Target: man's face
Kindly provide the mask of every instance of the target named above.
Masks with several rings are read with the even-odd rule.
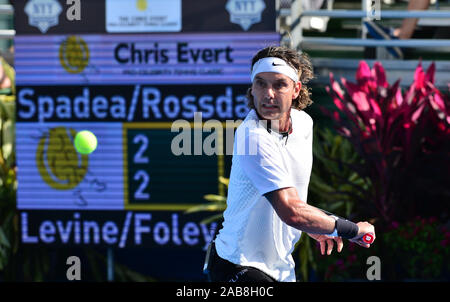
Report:
[[[272,120],[284,120],[289,118],[289,113],[293,100],[298,97],[301,85],[300,82],[296,83],[290,78],[283,74],[271,72],[263,72],[256,75],[252,84],[252,89],[251,93],[254,100],[254,106],[258,113],[263,119]]]

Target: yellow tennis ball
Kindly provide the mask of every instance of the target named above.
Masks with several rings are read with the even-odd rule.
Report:
[[[77,133],[74,140],[74,144],[77,151],[82,154],[89,154],[93,152],[97,147],[97,139],[95,135],[90,131],[86,130],[84,130]]]

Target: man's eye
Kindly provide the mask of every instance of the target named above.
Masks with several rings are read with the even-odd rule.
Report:
[[[287,86],[286,83],[277,83],[274,85],[276,89],[281,89],[286,87]]]

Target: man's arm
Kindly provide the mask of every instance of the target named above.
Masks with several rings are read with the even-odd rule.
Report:
[[[270,202],[280,218],[284,222],[290,226],[308,233],[319,234],[331,234],[335,228],[335,219],[316,208],[309,205],[300,199],[295,188],[290,187],[277,190],[267,193],[264,195]]]
[[[264,195],[270,202],[280,218],[283,221],[290,226],[305,232],[315,234],[332,234],[337,223],[334,218],[326,214],[319,209],[309,205],[302,201],[299,197],[296,189],[292,187],[280,189],[264,194]],[[358,227],[357,235],[352,238],[342,236],[349,239],[355,240],[367,233],[375,234],[374,226],[367,222],[359,222],[355,225]],[[361,242],[357,242],[360,246],[368,247],[371,245]],[[354,224],[350,222],[345,222],[349,224],[354,227]],[[351,233],[355,234],[356,230],[353,230]],[[338,221],[344,221],[343,219]]]

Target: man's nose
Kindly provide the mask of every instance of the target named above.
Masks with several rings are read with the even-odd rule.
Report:
[[[275,95],[274,89],[270,86],[266,88],[265,91],[265,97],[269,99],[274,99]]]

